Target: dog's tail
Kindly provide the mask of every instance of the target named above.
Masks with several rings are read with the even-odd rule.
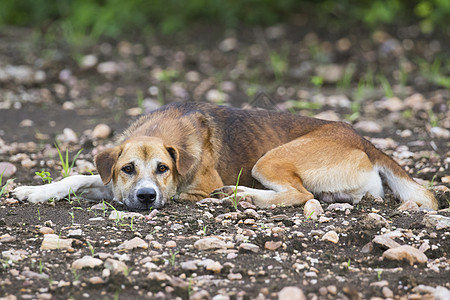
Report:
[[[419,184],[412,179],[403,168],[399,165],[391,158],[376,148],[370,142],[364,146],[366,146],[366,152],[379,173],[383,175],[388,185],[395,195],[403,202],[412,201],[418,204],[418,205],[434,209],[438,209],[438,202],[432,193],[425,187]]]

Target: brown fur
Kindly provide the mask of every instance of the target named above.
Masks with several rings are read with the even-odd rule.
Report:
[[[122,194],[131,195],[142,178],[137,175],[124,177],[121,171],[122,165],[138,159],[142,169],[151,160],[161,160],[171,169],[162,182],[156,173],[147,171],[148,180],[153,181],[165,199],[158,205],[164,205],[168,198],[175,197],[190,200],[197,200],[207,197],[209,193],[225,185],[234,185],[241,169],[240,185],[248,186],[242,188],[242,196],[250,196],[261,208],[273,204],[295,205],[304,203],[316,194],[343,195],[357,203],[366,192],[382,196],[378,172],[387,174],[388,184],[403,201],[410,200],[436,209],[436,201],[430,192],[413,181],[399,165],[355,132],[348,124],[298,116],[293,114],[268,111],[254,111],[197,103],[169,104],[139,119],[124,133],[121,145],[99,154],[95,159],[98,171],[105,185],[112,180],[116,199]],[[413,196],[405,187],[412,188],[418,197]],[[269,190],[258,190],[263,186]]]

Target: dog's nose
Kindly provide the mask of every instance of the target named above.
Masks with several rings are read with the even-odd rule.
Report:
[[[139,201],[145,204],[148,204],[152,202],[156,199],[157,194],[154,188],[142,188],[138,190],[136,195]]]

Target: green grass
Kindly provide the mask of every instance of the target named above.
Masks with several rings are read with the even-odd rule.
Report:
[[[84,149],[80,149],[76,154],[73,159],[71,165],[69,159],[69,153],[67,148],[65,152],[65,157],[64,157],[57,144],[55,144],[60,160],[62,166],[62,170],[61,173],[64,178],[69,177],[71,173],[76,160],[77,160],[78,157],[83,150]]]
[[[8,186],[14,179],[10,179],[6,181],[5,185],[2,185],[3,175],[5,173],[1,173],[3,174],[0,174],[0,188],[1,186],[0,193],[0,197],[4,195],[6,191]]]
[[[385,75],[378,75],[377,78],[378,81],[381,85],[384,91],[385,96],[388,98],[390,98],[394,97],[394,94],[391,85]]]
[[[40,177],[45,184],[46,181],[49,185],[52,182],[53,178],[51,176],[50,172],[46,171],[43,169],[42,168],[41,172],[35,172],[36,175]]]

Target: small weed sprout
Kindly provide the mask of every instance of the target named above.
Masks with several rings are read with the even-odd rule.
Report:
[[[313,211],[308,215],[307,220],[311,219],[313,214],[314,214],[315,211]]]
[[[70,165],[69,158],[69,153],[68,149],[66,149],[65,156],[66,157],[64,157],[59,148],[57,144],[55,144],[62,166],[63,169],[61,173],[64,178],[65,178],[69,176],[78,157],[83,150],[84,149],[80,149],[76,154],[71,164]]]
[[[67,213],[71,216],[71,223],[73,227],[74,224],[74,212],[72,211]]]
[[[381,276],[383,272],[383,270],[381,269],[376,269],[377,275],[378,282],[379,281],[381,281]]]
[[[43,272],[44,265],[43,264],[41,258],[39,261],[39,273],[42,274]]]
[[[347,262],[347,269],[351,268],[350,267],[351,259],[349,258]]]
[[[318,76],[314,76],[311,78],[311,82],[315,87],[319,88],[323,85],[324,81],[324,78],[322,76],[316,75]]]
[[[74,277],[74,281],[79,281],[79,279],[80,275],[78,273],[77,275],[77,270],[73,268],[72,269],[72,273]]]
[[[377,78],[381,85],[384,91],[386,97],[388,98],[392,98],[394,95],[391,85],[388,80],[384,75],[378,75]]]
[[[37,213],[39,222],[41,219],[41,217],[39,208],[37,208]]]
[[[10,183],[11,181],[12,183],[13,179],[10,179],[6,181],[5,185],[2,186],[2,181],[4,172],[0,174],[0,188],[1,186],[0,193],[0,197],[5,193],[7,188]]]
[[[173,252],[171,250],[170,252],[170,256],[169,261],[172,266],[174,266],[175,262],[176,256],[177,255],[179,251],[178,250]]]
[[[205,224],[202,228],[203,234],[204,235],[206,235],[207,224],[206,226]]]
[[[41,178],[44,183],[47,182],[49,185],[52,182],[53,178],[51,176],[50,172],[46,171],[43,169],[42,168],[41,172],[35,172],[35,174]]]
[[[91,256],[94,256],[95,250],[91,243],[87,240],[86,239],[86,243],[88,244],[88,247],[91,253]]]

